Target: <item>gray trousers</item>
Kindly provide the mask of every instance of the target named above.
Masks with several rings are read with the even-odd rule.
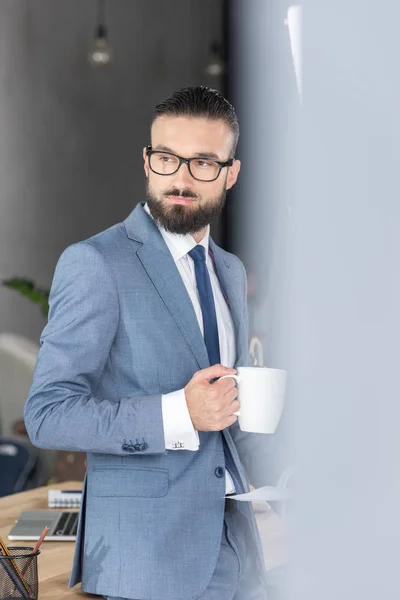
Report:
[[[267,600],[266,591],[262,584],[254,563],[254,558],[249,549],[249,540],[250,532],[245,518],[237,509],[234,501],[228,500],[225,515],[222,533],[220,550],[215,570],[209,584],[203,594],[195,600]],[[130,599],[115,597],[109,597],[105,600],[142,600],[140,599]]]

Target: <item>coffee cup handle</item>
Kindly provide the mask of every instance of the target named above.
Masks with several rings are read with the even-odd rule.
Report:
[[[239,383],[241,379],[240,376],[236,375],[226,375],[221,377],[220,376],[219,380],[226,378],[232,378],[237,382],[235,383]],[[240,416],[240,411],[238,411],[232,414],[235,414],[233,415]]]

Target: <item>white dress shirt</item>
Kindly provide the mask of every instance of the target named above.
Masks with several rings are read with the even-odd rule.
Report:
[[[162,409],[165,444],[166,449],[198,451],[200,443],[198,432],[193,427],[186,401],[184,389],[162,395]],[[206,265],[209,272],[214,299],[219,340],[221,364],[230,368],[234,366],[236,358],[235,332],[230,310],[225,300],[215,271],[213,262],[208,252],[210,227],[208,225],[205,237],[198,243],[204,246],[206,253]],[[193,237],[189,234],[174,234],[159,227],[160,232],[175,262],[193,305],[202,335],[204,335],[202,311],[197,288],[194,262],[188,254],[197,244]],[[226,469],[226,493],[231,493],[235,491],[232,478]],[[143,206],[148,214],[152,216],[147,203]]]

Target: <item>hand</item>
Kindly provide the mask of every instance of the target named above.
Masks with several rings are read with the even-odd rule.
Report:
[[[240,404],[237,399],[237,390],[234,378],[228,378],[216,381],[212,385],[209,380],[226,375],[235,375],[237,370],[224,367],[220,363],[207,368],[196,372],[184,389],[187,405],[194,428],[199,431],[219,431],[233,424],[237,420],[237,416],[232,414],[240,409]]]

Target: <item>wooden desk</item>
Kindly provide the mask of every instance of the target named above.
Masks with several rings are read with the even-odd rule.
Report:
[[[39,600],[57,600],[98,599],[102,597],[81,592],[79,584],[72,589],[67,588],[71,571],[75,542],[48,542],[44,541],[41,547],[41,553],[38,560],[39,582]],[[0,498],[0,535],[10,546],[34,546],[35,542],[9,541],[7,537],[11,527],[22,511],[44,509],[49,510],[47,504],[47,494],[49,488],[66,489],[82,489],[82,482],[69,482],[59,483],[14,495]],[[281,565],[286,562],[286,551],[284,541],[284,529],[279,517],[264,503],[253,503],[263,545],[266,568],[268,570]]]
[[[93,599],[101,597],[81,592],[79,584],[72,589],[67,588],[71,571],[75,542],[52,542],[44,541],[41,547],[41,553],[38,559],[39,585],[39,600],[58,600]],[[64,482],[13,495],[0,498],[0,535],[9,546],[34,546],[36,542],[22,541],[13,541],[7,540],[7,536],[13,524],[22,511],[44,509],[49,510],[47,504],[47,493],[49,488],[64,489],[82,489],[82,482]]]

